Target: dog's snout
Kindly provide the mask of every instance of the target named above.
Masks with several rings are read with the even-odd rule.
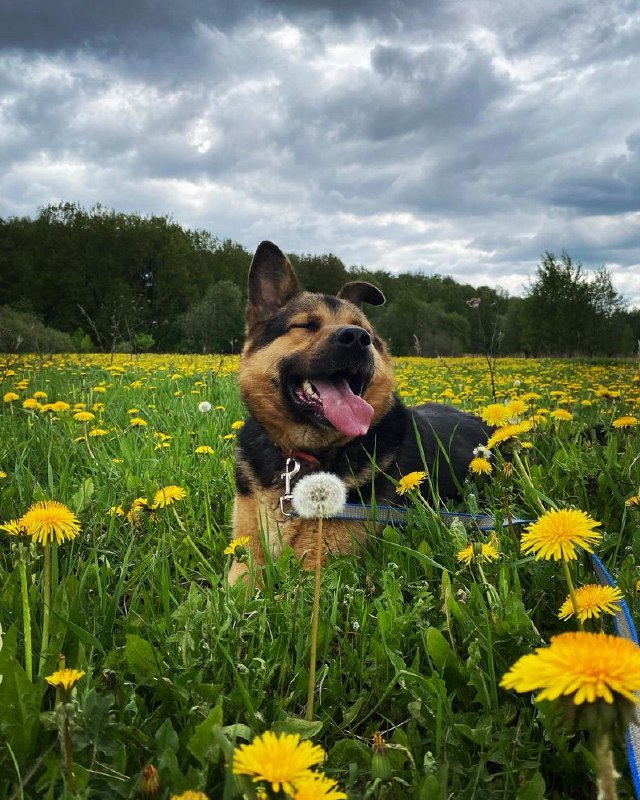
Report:
[[[344,326],[338,329],[336,333],[336,337],[338,344],[347,348],[356,350],[361,349],[365,349],[371,345],[371,338],[369,332],[358,326],[352,325],[350,326]]]

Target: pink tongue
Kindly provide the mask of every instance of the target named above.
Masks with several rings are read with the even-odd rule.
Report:
[[[321,398],[325,416],[333,426],[346,436],[353,437],[366,434],[373,418],[374,410],[365,400],[352,392],[346,380],[342,378],[335,381],[314,379],[313,383]]]

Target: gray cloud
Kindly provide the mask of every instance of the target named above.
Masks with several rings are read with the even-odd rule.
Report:
[[[171,214],[176,221],[254,246],[261,238],[273,238],[289,251],[334,252],[347,262],[392,270],[425,269],[474,283],[492,283],[519,294],[544,250],[567,251],[588,266],[610,265],[619,289],[640,306],[640,104],[635,85],[640,66],[640,14],[635,3],[619,0],[603,6],[568,0],[519,5],[491,0],[425,3],[414,0],[224,2],[145,0],[138,3],[6,0],[0,8],[0,216],[34,214],[39,206],[62,200],[104,204],[126,212]]]

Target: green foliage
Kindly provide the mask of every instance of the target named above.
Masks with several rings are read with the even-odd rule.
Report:
[[[45,325],[33,314],[17,311],[7,306],[0,306],[0,352],[11,353],[36,353],[43,354],[65,352],[75,351],[75,341],[73,337]]]

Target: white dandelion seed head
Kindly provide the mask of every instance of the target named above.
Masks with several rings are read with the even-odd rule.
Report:
[[[482,445],[480,445],[472,450],[474,457],[481,457],[487,460],[491,460],[494,454],[486,447]]]
[[[304,518],[325,518],[334,516],[340,512],[345,504],[347,494],[345,485],[341,479],[333,473],[325,472],[317,472],[305,476],[297,482],[292,493],[292,506],[295,513]]]
[[[212,408],[212,404],[207,401],[203,401],[198,404],[198,410],[202,413],[208,413]]]

